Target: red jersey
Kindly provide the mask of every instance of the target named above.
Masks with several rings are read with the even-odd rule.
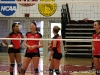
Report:
[[[34,38],[32,39],[36,38],[37,38],[37,39],[42,37],[42,35],[41,34],[37,32],[38,33],[33,34],[30,32],[29,31],[26,35],[27,38]],[[39,40],[27,40],[27,44],[31,46],[38,45],[39,45]],[[27,52],[39,52],[39,49],[38,48],[31,50],[27,48]]]
[[[57,40],[56,51],[53,52],[57,53],[61,53],[61,41],[59,40]],[[55,39],[61,39],[61,36],[60,38],[59,34],[56,35],[52,38]],[[53,48],[53,39],[51,42],[51,48]]]
[[[11,44],[13,44],[13,48],[15,49],[19,49],[20,47],[20,43],[21,45],[20,40],[11,40]],[[22,34],[23,33],[19,32],[16,34],[13,32],[12,32],[9,34],[10,38],[21,38]]]
[[[93,54],[96,55],[100,55],[100,41],[94,41],[94,50]],[[92,36],[93,39],[100,39],[100,31],[97,35],[95,32]]]

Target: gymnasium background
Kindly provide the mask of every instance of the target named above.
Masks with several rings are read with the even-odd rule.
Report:
[[[84,18],[88,18],[90,20],[99,20],[100,18],[100,11],[99,6],[100,8],[100,4],[99,0],[84,0],[84,1],[82,0],[0,0],[0,33],[1,31],[0,36],[0,38],[2,38],[7,35],[12,31],[11,26],[13,22],[20,22],[20,30],[24,35],[25,37],[26,32],[30,31],[29,30],[29,26],[30,22],[35,21],[37,23],[37,27],[38,27],[43,36],[43,38],[51,38],[53,36],[52,31],[52,27],[55,25],[59,25],[57,26],[62,27],[61,20],[61,16],[62,18],[61,13],[62,5],[66,5],[67,2],[68,4],[71,20],[83,20]],[[42,48],[40,49],[41,53],[41,55],[47,56],[48,54],[47,55],[48,51],[47,49],[48,43],[50,41],[44,41],[44,46],[42,50]],[[2,46],[1,52],[3,53],[7,52],[6,46]],[[22,53],[25,52],[25,49],[23,45],[22,49]],[[62,48],[62,52],[64,53],[64,51]],[[48,3],[41,3],[44,2],[43,1]],[[49,3],[49,1],[53,2],[51,3]],[[22,2],[26,2],[26,3],[24,3]],[[27,2],[31,2],[29,3],[27,3]],[[58,33],[61,34],[61,33],[62,32]],[[0,41],[1,43],[1,39]],[[88,1],[90,2],[87,2]],[[63,48],[63,45],[62,46]]]

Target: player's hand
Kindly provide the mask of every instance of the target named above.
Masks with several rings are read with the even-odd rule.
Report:
[[[92,57],[94,52],[94,50],[96,49],[92,48]]]
[[[37,45],[34,45],[29,47],[31,51],[32,50],[37,48]]]
[[[36,48],[36,45],[32,46],[31,45],[32,49],[34,49]]]
[[[49,58],[49,61],[53,60],[52,59],[51,55]]]
[[[28,45],[28,48],[31,50],[33,50],[33,47]]]
[[[24,47],[22,46],[24,45],[20,44],[20,48]]]
[[[52,49],[50,44],[48,47],[49,51],[50,50]]]

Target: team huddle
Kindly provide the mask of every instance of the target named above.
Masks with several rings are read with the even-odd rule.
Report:
[[[25,41],[21,40],[22,41],[18,40],[11,40],[11,42],[12,46],[8,48],[8,52],[10,61],[10,75],[14,75],[13,72],[15,64],[15,59],[17,64],[18,70],[19,75],[25,75],[25,73],[30,62],[32,61],[33,63],[34,71],[34,75],[38,75],[39,73],[38,67],[40,56],[39,48],[43,47],[43,41],[41,40],[23,40]],[[61,41],[59,40],[52,40],[50,46],[49,44],[48,48],[50,51],[50,55],[49,60],[51,61],[49,71],[49,75],[53,75],[54,69],[56,73],[58,75],[60,75],[59,67],[60,63],[60,59],[62,58],[61,48],[60,47]],[[36,38],[39,39],[37,38],[42,38],[41,32],[40,34],[37,30],[37,26],[35,22],[31,22],[30,25],[30,32],[27,32],[26,34],[26,38],[32,38],[30,39],[34,38],[32,39]],[[20,32],[19,28],[19,24],[17,23],[13,23],[12,26],[12,32],[4,38],[24,38],[23,34]],[[53,39],[61,39],[60,35],[58,33],[60,29],[58,26],[54,26],[53,28],[53,32],[54,36]],[[24,44],[25,48],[26,46],[26,51],[24,56],[23,63],[21,63],[21,53],[20,49],[22,44]],[[5,45],[9,46],[8,42],[5,41],[7,40],[2,40],[2,41]]]
[[[43,47],[43,40],[24,40],[24,43],[22,39],[21,41],[19,40],[11,40],[11,44],[14,45],[10,47],[9,46],[8,51],[10,62],[10,75],[13,75],[13,70],[15,65],[15,61],[16,59],[18,69],[19,75],[25,75],[26,71],[28,66],[31,61],[33,62],[34,71],[34,75],[38,75],[39,73],[38,67],[40,56],[39,48]],[[61,75],[59,70],[60,62],[60,61],[62,57],[61,48],[60,44],[61,46],[61,41],[59,40],[52,40],[49,46],[48,47],[48,48],[50,51],[49,61],[51,61],[50,64],[49,71],[49,75],[53,75],[54,70],[57,75]],[[99,70],[100,72],[100,42],[98,41],[92,41],[92,53],[94,66],[98,73]],[[26,34],[26,38],[38,38],[36,39],[42,38],[41,32],[40,34],[37,30],[37,26],[35,22],[31,22],[30,25],[30,32],[27,32]],[[19,31],[19,24],[15,23],[13,23],[12,26],[12,32],[4,38],[24,38],[23,34]],[[95,31],[95,32],[92,36],[93,39],[100,39],[100,21],[95,21],[93,26]],[[52,31],[54,35],[55,36],[51,39],[61,39],[61,37],[58,33],[60,29],[58,26],[54,26]],[[25,57],[24,55],[23,63],[21,63],[21,53],[20,49],[23,42],[26,48]],[[5,41],[7,40],[2,40],[3,43],[8,46],[9,44]]]

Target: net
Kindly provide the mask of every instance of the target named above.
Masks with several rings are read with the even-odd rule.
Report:
[[[1,40],[12,31],[12,23],[14,23],[15,22],[20,24],[20,30],[23,34],[25,38],[26,33],[30,31],[30,30],[29,26],[30,22],[35,21],[37,25],[38,31],[42,34],[43,38],[43,39],[40,40],[46,40],[45,45],[47,46],[49,41],[52,40],[49,38],[52,38],[54,36],[52,32],[52,28],[56,25],[60,27],[61,29],[61,31],[59,33],[62,37],[63,38],[62,41],[71,42],[83,42],[81,41],[87,42],[91,42],[92,40],[91,36],[93,31],[92,27],[95,20],[99,20],[100,18],[100,12],[99,10],[100,2],[99,0],[93,1],[95,0],[89,1],[91,0],[86,1],[88,0],[83,1],[81,0],[77,1],[69,0],[64,1],[66,0],[58,1],[60,0],[0,0],[0,33],[0,40],[1,44],[2,42]],[[74,20],[75,21],[74,24],[75,26],[79,26],[77,25],[77,21],[80,22],[79,20],[83,21],[84,19],[87,20],[92,20],[92,24],[88,25],[89,26],[91,26],[91,29],[90,27],[86,27],[90,29],[87,30],[91,30],[91,32],[85,33],[87,31],[83,31],[87,29],[85,29],[86,24],[84,25],[80,23],[78,23],[81,26],[83,26],[83,29],[77,29],[79,28],[74,29],[74,32],[72,32],[73,28],[71,29],[65,29],[69,27],[66,26],[67,23],[67,26],[74,26],[69,24],[69,22]],[[72,38],[77,34],[78,35],[79,33],[80,36]],[[81,30],[80,34],[78,31],[76,33],[76,29],[77,30]],[[89,35],[89,37],[84,37],[88,35]],[[7,38],[7,40],[10,40],[10,38]],[[26,40],[24,39],[19,39],[22,40]],[[72,31],[70,32],[69,30],[70,30]],[[83,39],[85,38],[85,40]]]
[[[2,41],[1,40],[7,40],[9,43],[9,40],[12,40],[12,38],[3,38],[7,35],[12,31],[12,25],[14,22],[19,23],[21,33],[22,32],[25,38],[26,34],[26,33],[30,31],[30,27],[29,26],[31,22],[35,21],[37,25],[38,30],[42,35],[43,36],[42,39],[37,39],[17,38],[13,38],[13,40],[42,40],[44,41],[44,45],[43,48],[39,49],[40,51],[40,55],[46,57],[48,57],[49,53],[48,52],[48,48],[49,43],[52,39],[50,39],[54,36],[52,33],[52,28],[56,25],[60,27],[61,29],[62,30],[58,33],[62,36],[63,39],[53,39],[54,40],[59,40],[64,41],[62,45],[61,44],[63,56],[66,57],[74,55],[73,56],[73,57],[78,55],[81,56],[86,57],[84,56],[91,57],[91,41],[100,41],[100,40],[96,39],[92,39],[92,35],[93,29],[92,30],[93,24],[93,22],[100,19],[100,11],[99,9],[100,5],[100,1],[98,0],[77,0],[78,1],[72,0],[32,0],[0,0],[0,39],[1,44],[0,49],[0,58],[2,58],[2,55],[7,54],[8,47],[2,45]],[[42,65],[43,67],[42,72],[45,66],[47,68],[46,71],[49,68],[47,58],[46,59],[44,58],[41,62],[43,63],[39,65]],[[28,67],[29,75],[31,71],[33,75],[33,65]],[[25,46],[23,44],[22,47],[21,52],[25,54],[26,50]],[[62,65],[61,71],[65,70],[65,74],[67,74],[66,69],[67,66],[63,69]],[[66,63],[64,58],[61,63],[63,65]],[[90,70],[86,65],[86,69],[84,70]],[[10,62],[5,60],[8,58],[7,57],[6,55],[6,59],[2,61]],[[84,22],[85,19],[88,22]],[[80,61],[81,59],[80,60],[76,60],[76,61]],[[43,65],[45,63],[46,66]],[[90,59],[89,64],[91,61]],[[71,67],[73,68],[72,66],[68,66]],[[4,71],[8,71],[8,68],[7,70]],[[16,74],[14,75],[17,75],[17,71]],[[72,61],[72,60],[74,59],[69,60]],[[76,68],[75,66],[73,67]],[[85,63],[87,63],[86,61]],[[84,65],[84,62],[83,63]],[[8,64],[7,65],[8,67]],[[90,67],[90,64],[89,65]],[[80,71],[80,68],[79,69]],[[82,70],[83,72],[83,69]]]
[[[63,7],[62,6],[62,5],[66,5],[67,2],[68,4],[68,6],[70,15],[70,19],[73,20],[84,20],[82,19],[87,18],[89,20],[99,20],[100,18],[100,10],[99,12],[100,1],[63,1],[65,0],[60,1],[48,0],[50,1],[42,0],[39,1],[35,0],[10,0],[12,1],[8,0],[0,0],[0,17],[1,15],[0,22],[0,32],[4,32],[0,34],[0,38],[1,36],[2,38],[10,32],[11,32],[11,26],[13,22],[20,22],[22,34],[23,32],[24,36],[26,32],[29,31],[29,26],[30,22],[35,21],[37,21],[37,25],[39,28],[42,34],[44,33],[45,36],[43,37],[45,38],[46,35],[48,39],[51,35],[52,34],[48,35],[50,33],[47,31],[51,31],[50,28],[52,28],[51,25],[51,23],[55,23],[57,26],[57,23],[60,23],[60,27],[61,23],[62,19],[60,18],[62,17],[61,12],[62,12],[61,9],[67,9]],[[46,32],[48,33],[45,33]]]

